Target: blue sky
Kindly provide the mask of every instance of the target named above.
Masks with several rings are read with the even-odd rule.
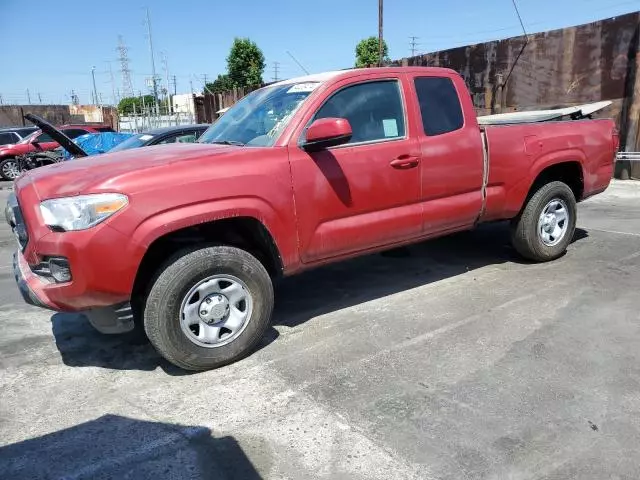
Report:
[[[144,79],[151,71],[145,23],[145,6],[150,9],[157,72],[164,77],[160,54],[166,53],[170,75],[176,75],[178,92],[188,92],[190,80],[200,90],[204,73],[211,79],[225,71],[227,53],[235,36],[250,37],[263,50],[268,65],[264,77],[269,81],[273,75],[273,62],[280,62],[280,78],[304,74],[286,52],[290,51],[311,73],[353,66],[355,45],[362,38],[377,34],[377,0],[324,0],[316,2],[285,0],[179,0],[110,0],[104,3],[81,0],[0,0],[0,44],[2,48],[3,65],[0,71],[0,94],[4,103],[26,103],[29,88],[32,103],[37,103],[39,93],[43,103],[69,103],[72,88],[82,103],[91,103],[91,67],[95,65],[97,89],[106,103],[113,101],[109,70],[111,64],[117,89],[121,84],[117,51],[117,35],[122,34],[129,49],[130,66],[135,90],[145,90]],[[409,36],[418,36],[418,49],[421,53],[521,34],[511,0],[437,0],[386,0],[384,7],[384,32],[392,60],[410,55]],[[640,0],[516,0],[529,33],[584,23],[640,9]]]

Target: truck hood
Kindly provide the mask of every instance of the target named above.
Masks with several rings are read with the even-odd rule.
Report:
[[[175,144],[154,146],[109,153],[67,161],[29,171],[18,180],[18,186],[25,181],[34,183],[38,196],[42,199],[76,195],[100,191],[119,191],[123,184],[122,180],[127,179],[127,184],[136,187],[149,181],[149,170],[163,168],[175,163],[184,163],[189,161],[225,157],[237,154],[245,149],[241,147],[220,145],[179,143]],[[125,190],[124,193],[134,193]]]

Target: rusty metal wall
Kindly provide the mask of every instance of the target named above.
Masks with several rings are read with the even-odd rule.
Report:
[[[61,125],[69,123],[80,123],[97,122],[107,124],[117,129],[118,121],[117,110],[113,107],[101,107],[92,105],[88,106],[62,105],[10,105],[8,106],[0,106],[0,127],[7,126],[18,126],[27,124],[32,125],[23,119],[23,115],[27,113],[32,113],[46,120],[54,125]]]
[[[9,126],[31,125],[31,123],[24,120],[23,115],[27,113],[32,113],[41,117],[53,124],[58,125],[70,122],[72,118],[68,106],[64,105],[8,105],[6,106],[0,106],[0,127]]]
[[[621,131],[622,146],[628,150],[640,151],[639,117],[640,113],[640,11],[584,25],[531,35],[517,63],[513,65],[527,38],[523,36],[457,48],[396,61],[396,65],[401,64],[448,67],[456,70],[463,76],[472,95],[479,114],[504,111],[525,110],[568,105],[605,100],[614,100],[613,107],[604,112],[605,116],[614,117]],[[504,82],[512,66],[514,71],[501,92],[500,76]]]
[[[249,93],[268,84],[265,84],[253,87],[238,87],[226,92],[214,94],[206,93],[202,96],[195,97],[196,113],[196,119],[197,123],[212,123],[218,118],[217,111],[224,108],[229,107]]]

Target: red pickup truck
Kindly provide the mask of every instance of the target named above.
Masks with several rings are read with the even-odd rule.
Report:
[[[272,280],[327,263],[473,228],[480,222],[511,219],[513,245],[522,256],[533,261],[550,261],[562,255],[572,239],[577,217],[576,202],[606,189],[612,176],[618,137],[612,120],[586,120],[480,127],[462,77],[452,70],[414,67],[347,70],[316,75],[276,83],[247,95],[206,132],[196,144],[176,144],[115,153],[33,170],[18,179],[5,213],[20,243],[13,262],[17,282],[26,302],[59,311],[85,311],[92,324],[105,333],[131,329],[138,318],[154,347],[171,362],[185,369],[202,370],[227,364],[249,353],[269,326],[274,300]]]
[[[4,145],[0,146],[0,178],[7,180],[13,180],[21,174],[16,157],[29,153],[41,151],[48,151],[53,150],[59,147],[59,143],[52,138],[48,133],[38,130],[15,144]],[[89,133],[95,133],[113,131],[111,127],[107,125],[95,124],[67,124],[58,128],[70,138],[74,139],[82,135]]]

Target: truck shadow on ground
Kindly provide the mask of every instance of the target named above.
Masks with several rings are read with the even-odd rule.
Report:
[[[16,480],[30,480],[68,478],[78,479],[111,478],[158,479],[167,478],[186,479],[255,480],[261,477],[236,440],[232,437],[213,438],[208,428],[145,421],[114,415],[106,415],[97,419],[46,435],[6,446],[0,448],[0,478]]]
[[[509,263],[525,263],[510,246],[508,226],[504,222],[480,226],[477,230],[461,233],[380,254],[374,254],[335,264],[304,273],[290,279],[283,279],[276,285],[276,304],[272,325],[292,327],[299,325],[317,316],[466,273],[485,266]],[[71,366],[93,366],[122,370],[154,370],[159,366],[169,375],[183,375],[188,373],[171,365],[159,356],[148,341],[132,335],[103,335],[94,330],[82,315],[58,313],[52,316],[53,333],[64,364]],[[272,327],[257,348],[263,348],[278,338],[278,331]],[[585,230],[577,229],[572,242],[579,241],[589,236]]]

